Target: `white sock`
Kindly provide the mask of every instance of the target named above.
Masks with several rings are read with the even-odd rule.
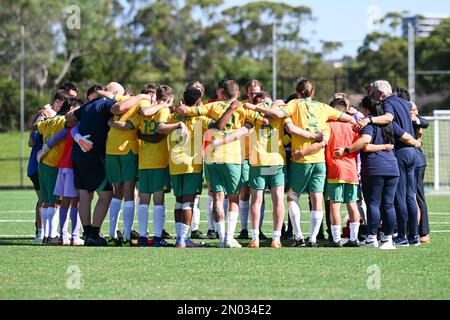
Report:
[[[261,206],[260,215],[259,228],[262,229],[263,227],[265,212],[265,201],[263,201]]]
[[[206,207],[208,226],[208,230],[215,230],[214,226],[215,226],[214,220],[213,217],[213,200],[212,196],[208,194],[207,197],[206,203]]]
[[[341,225],[331,225],[331,231],[334,243],[335,242],[337,242],[341,240]]]
[[[200,216],[199,199],[197,198],[195,198],[194,203],[194,205],[192,213],[192,231],[197,231],[199,228],[200,220]]]
[[[164,227],[165,217],[165,206],[163,205],[155,205],[153,209],[153,216],[154,232],[154,236],[157,237],[161,237],[162,235],[162,231]]]
[[[251,234],[252,240],[259,240],[259,229],[251,229]]]
[[[354,223],[350,223],[349,230],[350,228],[350,240],[352,241],[356,241],[358,237],[358,233],[360,225],[359,221]]]
[[[49,224],[48,221],[48,214],[47,216],[48,209],[46,208],[42,208],[42,218],[43,224],[44,236],[47,237],[48,237]]]
[[[52,207],[48,207],[47,210],[48,229],[48,237],[52,238],[56,237],[57,227],[55,216],[56,214],[56,208]]]
[[[311,232],[310,236],[309,241],[314,242],[316,242],[316,238],[319,232],[321,223],[323,219],[323,211],[311,211],[310,219],[311,227]]]
[[[227,239],[234,239],[234,235],[238,218],[239,215],[238,212],[235,212],[231,211],[229,212],[228,213],[228,224],[227,235]]]
[[[38,228],[37,231],[37,238],[41,238],[42,239],[44,235],[43,230],[43,229]]]
[[[55,237],[56,237],[60,234],[58,233],[59,221],[59,207],[57,208],[55,208],[55,213],[53,214],[53,218],[51,222],[52,223],[52,227],[51,227],[53,235],[50,236]]]
[[[223,221],[216,223],[216,228],[219,235],[220,242],[224,242],[225,240],[225,222]]]
[[[120,211],[122,203],[122,199],[112,198],[110,205],[109,215],[110,229],[109,233],[110,237],[115,238],[117,237],[117,231],[119,219]]]
[[[297,201],[290,201],[288,204],[288,210],[296,240],[298,240],[303,239],[303,235],[301,229],[300,221],[301,217],[301,211],[299,205]]]
[[[225,198],[224,201],[224,210],[225,216],[227,215],[228,211],[229,202],[228,199]]]
[[[183,223],[181,223],[181,232],[180,236],[183,240],[187,240],[188,238],[190,226]]]
[[[130,234],[133,227],[134,221],[135,202],[133,201],[125,201],[123,207],[123,213],[124,237],[128,240],[130,240]]]
[[[239,200],[239,214],[240,218],[241,230],[247,230],[248,228],[248,223],[249,205],[249,201]]]
[[[149,205],[143,204],[139,204],[138,209],[138,215],[139,233],[140,237],[147,237],[148,235],[149,212]]]
[[[281,235],[281,231],[273,231],[272,234],[272,239],[275,241],[280,241]]]
[[[175,225],[176,230],[177,238],[180,237],[181,237],[182,223],[180,222],[176,222]]]

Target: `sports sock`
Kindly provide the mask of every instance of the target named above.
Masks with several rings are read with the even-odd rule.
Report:
[[[183,223],[181,223],[181,232],[180,236],[183,240],[187,240],[188,238],[190,226]]]
[[[199,199],[197,198],[195,198],[194,203],[192,214],[192,231],[197,231],[199,228],[200,220],[200,216]]]
[[[109,233],[110,237],[115,238],[117,237],[117,231],[120,213],[121,206],[122,204],[122,199],[112,198],[110,205],[109,216],[110,226]]]
[[[37,231],[37,238],[38,238],[42,239],[44,235],[43,233],[43,229],[38,228]]]
[[[272,233],[272,237],[273,241],[280,241],[281,235],[281,231],[273,231]]]
[[[354,223],[350,223],[349,230],[350,228],[350,240],[352,241],[356,241],[358,238],[358,233],[360,225],[359,221]]]
[[[207,195],[206,206],[207,218],[208,226],[208,230],[215,230],[214,225],[215,225],[213,215],[213,198],[209,194]]]
[[[334,243],[335,242],[337,242],[341,240],[341,225],[331,225],[331,231]]]
[[[238,216],[239,215],[238,212],[235,212],[231,211],[229,212],[228,213],[228,220],[227,239],[230,239],[228,240],[234,239],[234,235],[236,227]]]
[[[164,226],[165,218],[165,206],[163,205],[154,205],[153,212],[154,235],[156,237],[161,237],[162,235],[162,231]]]
[[[100,238],[100,227],[95,227],[91,226],[91,237],[92,237],[96,239]]]
[[[59,219],[60,233],[63,237],[63,239],[69,239],[68,228],[68,214],[69,208],[61,207],[60,208],[59,213],[60,217]]]
[[[138,215],[139,233],[140,237],[147,237],[148,235],[149,212],[149,206],[145,204],[139,204],[138,209]]]
[[[300,221],[301,217],[301,211],[297,201],[290,201],[288,204],[288,210],[293,230],[295,235],[295,239],[298,240],[303,239],[303,235],[301,229]]]
[[[249,205],[249,201],[239,200],[239,214],[240,218],[241,230],[247,230],[248,228],[248,223]]]
[[[311,211],[310,219],[311,227],[311,232],[309,240],[311,242],[316,242],[316,238],[319,232],[321,223],[323,218],[323,211]]]
[[[263,227],[265,212],[265,201],[263,201],[261,206],[260,215],[259,228],[262,229]]]
[[[71,228],[72,234],[72,238],[74,239],[78,239],[80,236],[81,220],[78,213],[78,208],[75,208],[71,207],[70,211],[70,215],[72,230]]]
[[[42,214],[43,228],[44,232],[43,233],[45,237],[48,237],[49,225],[48,221],[48,217],[47,212],[48,212],[48,208],[42,208]]]
[[[83,226],[83,235],[85,239],[91,235],[91,231],[92,229],[91,225],[87,225]]]
[[[182,223],[180,222],[176,222],[175,225],[176,230],[177,238],[180,238],[181,237],[182,229],[181,230],[182,226]]]
[[[251,234],[252,240],[259,240],[259,229],[251,229]]]
[[[47,216],[49,228],[48,229],[48,237],[52,238],[56,237],[57,231],[57,227],[56,220],[54,217],[56,213],[56,208],[52,207],[48,207],[47,210]]]
[[[225,216],[227,215],[228,211],[229,202],[228,199],[225,198],[224,201],[224,210]]]
[[[219,238],[220,242],[224,242],[225,240],[225,222],[223,221],[216,223],[216,228],[219,235]]]
[[[123,213],[124,237],[128,240],[130,240],[130,236],[132,228],[133,228],[134,220],[135,202],[133,201],[125,201],[124,204],[123,209]]]
[[[52,227],[53,237],[58,237],[59,235],[58,231],[59,221],[59,207],[55,207],[55,213],[53,214],[53,218],[51,224],[52,222]]]

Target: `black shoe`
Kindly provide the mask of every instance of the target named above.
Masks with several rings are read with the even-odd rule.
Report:
[[[341,248],[343,247],[342,242],[340,240],[337,242],[336,242],[332,240],[330,242],[329,240],[328,247]]]
[[[130,235],[130,240],[139,240],[140,236],[138,232],[134,230],[131,230]]]
[[[293,244],[292,242],[292,247],[306,247],[306,244],[304,239],[300,239],[298,240],[294,240]]]
[[[260,230],[259,236],[259,240],[262,241],[269,239],[264,235],[262,231]]]
[[[163,229],[162,232],[162,238],[165,239],[174,239],[174,237],[172,236]]]
[[[248,230],[246,229],[242,229],[238,237],[236,238],[241,240],[245,240],[249,239],[248,232]]]
[[[207,238],[210,239],[217,239],[217,236],[215,231],[213,230],[208,230],[207,233]]]
[[[175,247],[175,245],[167,242],[161,237],[153,237],[153,247]]]
[[[320,231],[316,238],[318,240],[325,240],[325,237],[323,233],[321,232]]]
[[[281,237],[282,240],[294,240],[294,236],[292,231],[291,230],[287,230]]]
[[[352,241],[350,240],[344,244],[343,247],[360,247],[360,242],[358,240]]]
[[[146,237],[140,237],[139,240],[139,247],[147,247],[148,245],[148,238]]]
[[[319,245],[317,241],[315,242],[309,241],[308,239],[307,246],[307,247],[311,247],[309,248],[315,247],[319,247]]]
[[[106,239],[100,236],[96,237],[88,236],[85,242],[85,246],[107,246],[108,244]]]
[[[197,230],[191,232],[191,239],[205,239],[208,237],[201,232],[202,231]]]

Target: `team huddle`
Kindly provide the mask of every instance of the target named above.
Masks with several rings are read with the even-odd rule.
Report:
[[[425,160],[420,149],[422,131],[428,125],[401,89],[394,93],[388,81],[380,80],[367,84],[367,95],[361,101],[361,113],[351,106],[347,94],[337,92],[329,105],[313,100],[315,89],[311,81],[304,79],[298,82],[294,94],[283,100],[272,100],[259,80],[251,80],[245,86],[246,100],[240,100],[240,88],[235,80],[219,81],[214,100],[204,101],[205,88],[198,80],[188,83],[179,102],[174,102],[175,94],[168,85],[147,85],[138,96],[114,81],[103,88],[99,84],[88,89],[86,103],[76,99],[78,88],[68,83],[57,91],[51,104],[38,111],[30,137],[31,152],[28,171],[39,198],[36,208],[36,242],[49,245],[121,246],[193,248],[209,245],[192,239],[219,239],[219,248],[240,248],[239,239],[248,239],[251,233],[250,248],[258,248],[265,236],[261,231],[265,210],[264,193],[269,192],[273,210],[272,248],[282,248],[282,239],[293,239],[292,247],[318,247],[325,207],[330,247],[373,247],[388,249],[426,242],[429,232],[423,186]],[[303,193],[309,195],[310,209],[310,233],[308,239],[304,239],[301,227],[300,197]],[[208,193],[206,204],[209,231],[204,235],[200,230],[200,196],[205,185]],[[176,239],[174,244],[167,242],[172,237],[165,231],[166,209],[174,211]],[[346,204],[349,218],[347,232],[342,233],[341,204]],[[103,237],[99,231],[109,211],[109,238]],[[166,208],[165,195],[171,191],[177,200],[173,208]],[[149,237],[149,207],[153,196],[153,237]],[[287,198],[289,228],[285,226],[285,194]],[[123,216],[123,233],[118,230],[120,211]],[[91,209],[94,191],[99,195],[95,208]],[[238,218],[242,227],[239,236],[235,239]],[[133,230],[136,212],[139,232]],[[72,227],[69,233],[69,215]]]

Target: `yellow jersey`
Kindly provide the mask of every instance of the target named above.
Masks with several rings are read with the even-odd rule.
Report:
[[[216,163],[225,163],[242,164],[244,156],[241,146],[242,144],[240,139],[218,147],[214,149],[209,149],[209,152],[205,156],[205,163],[209,164]],[[214,130],[210,130],[212,141],[216,139],[222,139],[227,135],[240,128],[244,125],[246,121],[255,121],[260,117],[259,113],[243,108],[237,108],[232,114],[230,120],[222,131]],[[230,106],[233,101],[217,101],[201,106],[188,108],[187,115],[191,117],[206,116],[216,121],[218,121]]]
[[[43,135],[43,144],[46,144],[51,138],[64,129],[66,120],[64,116],[54,116],[56,117],[45,119],[47,120],[42,121],[37,124],[37,130],[39,134]],[[47,165],[51,167],[56,167],[63,153],[64,149],[65,139],[63,139],[53,146],[43,158],[42,162]]]
[[[179,129],[172,131],[167,138],[167,144],[169,152],[169,165],[170,175],[177,175],[191,173],[201,173],[203,169],[202,145],[204,132],[211,127],[213,120],[205,116],[195,117],[197,118],[181,116],[177,113],[174,113],[169,116],[168,123],[172,123],[183,122],[187,127],[189,135],[188,139],[184,141],[181,136]]]
[[[295,99],[291,101],[285,106],[280,109],[287,117],[291,117],[292,123],[298,127],[305,130],[316,133],[320,130],[324,130],[327,140],[329,136],[329,126],[327,125],[327,121],[332,120],[338,120],[343,114],[342,112],[338,111],[326,104],[315,101],[309,98],[305,99]],[[295,150],[301,150],[311,145],[315,141],[295,135],[292,135],[291,147],[292,153]],[[323,148],[315,153],[294,161],[298,163],[321,163],[325,162],[325,153]]]
[[[127,155],[130,151],[137,155],[139,151],[139,146],[137,138],[137,129],[134,128],[130,130],[121,130],[114,128],[110,128],[107,139],[106,144],[106,154],[111,155]],[[112,120],[119,121],[129,121],[132,123],[136,123],[139,116],[138,112],[143,102],[140,102],[125,113],[121,115],[114,115]],[[127,99],[122,96],[115,97],[115,101],[122,101]]]
[[[166,138],[157,143],[151,143],[143,141],[140,141],[139,146],[139,169],[159,169],[168,167],[169,163],[169,159]],[[167,108],[162,108],[159,112],[152,116],[148,117],[149,116],[138,115],[132,122],[133,126],[144,134],[149,135],[157,134],[158,125],[167,123],[170,115],[170,110]],[[146,100],[141,103],[141,108],[147,108],[151,103]]]

